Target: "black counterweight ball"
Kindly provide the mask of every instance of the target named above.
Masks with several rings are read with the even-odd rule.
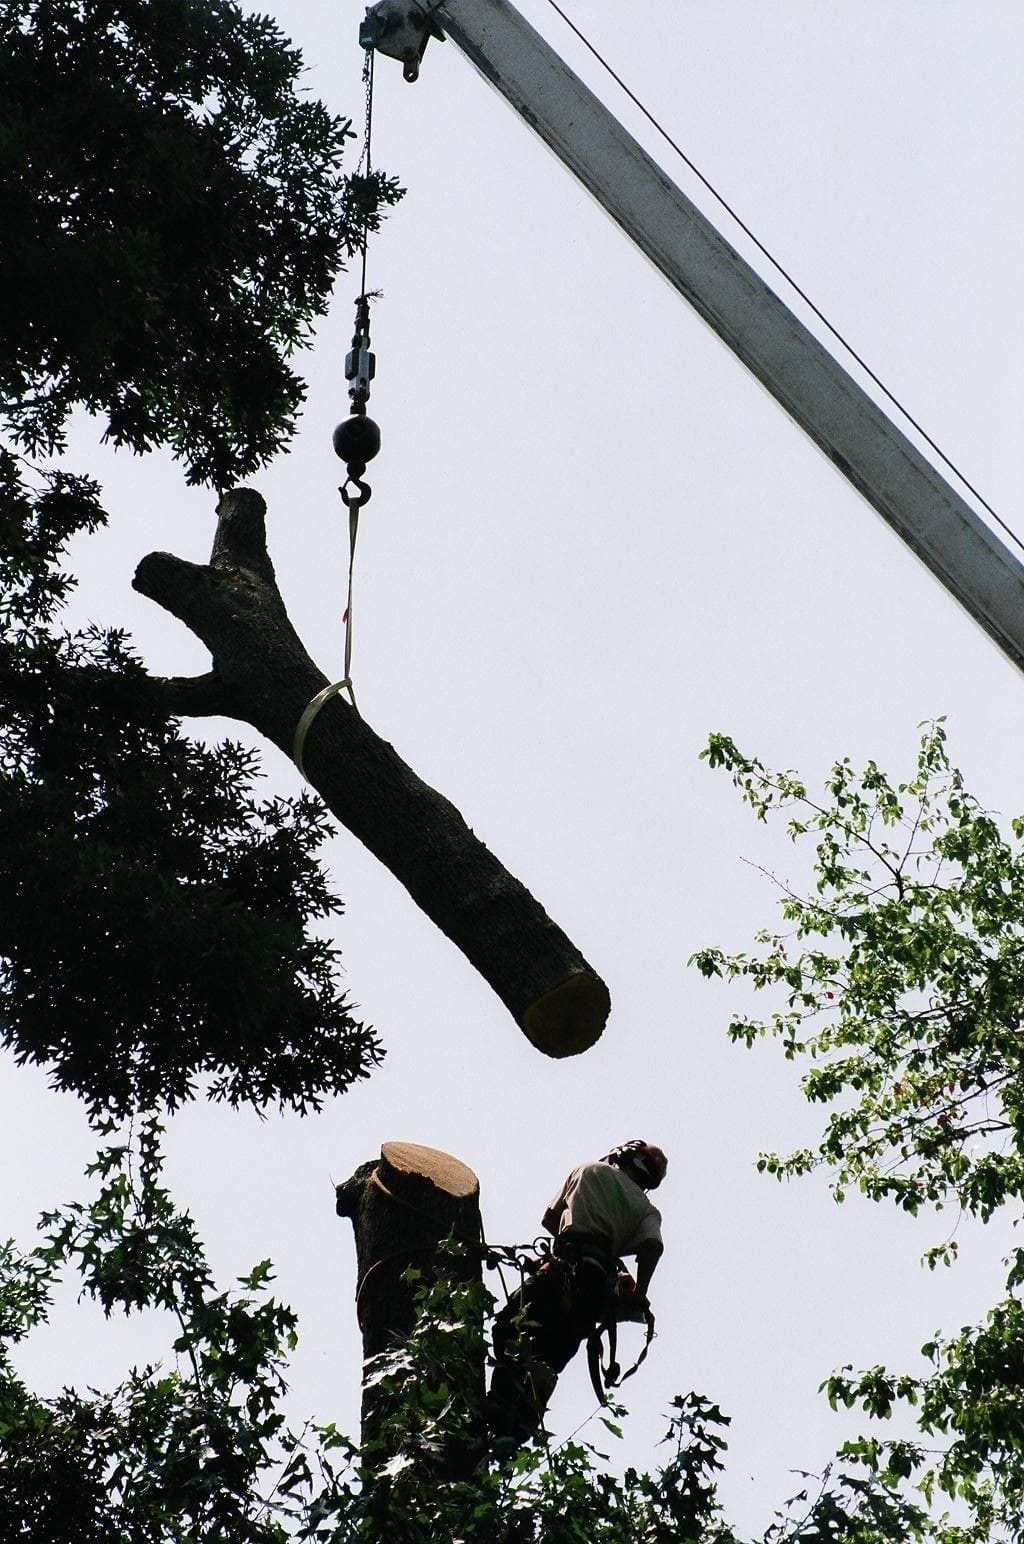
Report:
[[[367,463],[378,454],[381,443],[381,432],[376,422],[364,415],[354,415],[337,426],[333,432],[333,447],[336,454],[347,466],[352,475],[359,476],[365,469]]]

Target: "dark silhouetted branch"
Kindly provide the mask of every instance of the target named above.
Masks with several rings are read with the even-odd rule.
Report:
[[[303,753],[305,775],[335,815],[404,885],[418,905],[459,948],[493,988],[535,1047],[557,1058],[586,1050],[601,1035],[610,1006],[607,987],[531,894],[474,835],[456,807],[416,775],[348,702],[335,695],[324,704],[309,728]],[[246,721],[291,757],[296,728],[307,705],[328,683],[303,646],[288,617],[266,548],[264,502],[255,490],[239,489],[225,495],[218,508],[219,522],[209,566],[190,563],[166,553],[151,553],[138,566],[134,587],[177,617],[210,648],[214,671],[196,682],[162,683],[168,697],[200,705],[171,707],[174,713],[217,712]]]

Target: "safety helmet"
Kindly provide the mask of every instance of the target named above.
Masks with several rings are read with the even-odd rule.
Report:
[[[654,1186],[658,1184],[663,1176],[660,1166],[652,1154],[652,1144],[640,1139],[634,1139],[618,1145],[601,1160],[615,1166],[634,1171],[646,1185]]]

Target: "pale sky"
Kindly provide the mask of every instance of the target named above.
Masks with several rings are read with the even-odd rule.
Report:
[[[333,1185],[392,1138],[444,1147],[477,1171],[489,1238],[525,1241],[567,1168],[635,1135],[666,1147],[671,1171],[659,1194],[668,1248],[652,1290],[660,1338],[627,1392],[630,1420],[612,1461],[653,1466],[670,1396],[697,1388],[734,1417],[723,1499],[736,1526],[754,1532],[850,1430],[814,1392],[834,1365],[913,1364],[923,1339],[976,1318],[997,1294],[1009,1226],[961,1232],[961,1264],[952,1272],[923,1273],[917,1258],[955,1219],[918,1224],[854,1200],[836,1209],[818,1179],[782,1188],[753,1170],[758,1148],[799,1146],[816,1128],[779,1053],[730,1048],[723,1027],[744,998],[706,985],[684,962],[704,942],[742,948],[774,917],[775,893],[753,863],[799,882],[802,857],[743,813],[725,779],[696,760],[709,729],[728,731],[745,750],[814,778],[839,754],[909,772],[920,720],[946,713],[952,753],[979,798],[1008,817],[1024,809],[1019,777],[1024,681],[450,45],[431,44],[417,85],[378,61],[373,151],[410,191],[369,250],[377,376],[370,410],[385,436],[357,554],[354,674],[362,712],[534,893],[609,983],[614,1009],[602,1042],[585,1056],[555,1063],[534,1052],[490,990],[373,858],[341,831],[326,854],[346,911],[337,928],[350,992],[389,1050],[382,1069],[315,1119],[269,1119],[195,1106],[171,1122],[170,1172],[178,1199],[193,1210],[224,1283],[269,1254],[300,1321],[293,1410],[357,1430],[359,1372],[351,1230],[333,1217]],[[1020,521],[1023,20],[1018,6],[969,0],[648,0],[627,6],[592,0],[571,14],[699,166],[1011,525]],[[344,275],[311,357],[309,405],[293,449],[253,482],[270,502],[270,549],[294,621],[326,674],[341,675],[346,536],[330,429],[348,412],[343,370],[358,279]],[[164,458],[110,458],[81,423],[71,464],[92,469],[106,485],[112,527],[83,545],[76,617],[129,625],[154,672],[204,671],[205,653],[178,623],[129,590],[137,559],[156,546],[199,560],[209,554],[213,503]],[[37,1211],[83,1193],[80,1170],[94,1148],[77,1104],[8,1062],[0,1070],[0,1154],[17,1177],[3,1227],[28,1243]],[[107,1341],[66,1303],[19,1363],[41,1386],[102,1381],[167,1343],[153,1323]],[[359,6],[284,0],[268,7],[307,53],[310,89],[360,121]],[[545,0],[521,9],[637,133],[637,117],[582,55]],[[569,1434],[595,1407],[582,1360],[566,1374],[550,1415],[556,1437]],[[644,130],[643,143],[747,257],[750,250],[684,168]],[[295,792],[298,772],[268,748],[268,791]]]

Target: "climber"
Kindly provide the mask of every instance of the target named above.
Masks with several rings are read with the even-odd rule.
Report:
[[[493,1339],[495,1365],[487,1401],[487,1420],[494,1438],[523,1442],[538,1428],[559,1375],[581,1346],[615,1314],[614,1306],[622,1256],[637,1256],[636,1283],[629,1299],[629,1318],[650,1310],[646,1293],[663,1249],[660,1214],[646,1194],[659,1186],[667,1171],[667,1159],[662,1149],[639,1139],[619,1145],[600,1160],[573,1169],[541,1220],[555,1241],[547,1258],[534,1263],[530,1274],[495,1320]]]

